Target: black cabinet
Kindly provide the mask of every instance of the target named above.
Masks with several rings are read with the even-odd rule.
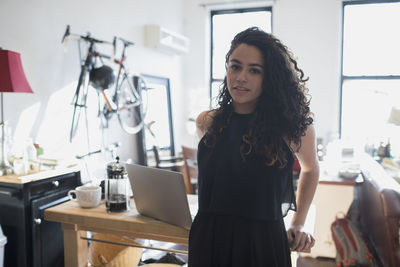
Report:
[[[59,204],[68,200],[67,192],[81,184],[80,174],[79,170],[48,178],[30,182],[20,183],[2,182],[0,178],[0,224],[8,241],[5,247],[4,263],[4,267],[56,267],[64,265],[63,234],[60,223],[50,222],[44,220],[44,210],[55,205]]]

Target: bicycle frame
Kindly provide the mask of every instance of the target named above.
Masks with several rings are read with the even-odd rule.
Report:
[[[98,53],[95,50],[95,43],[109,44],[113,44],[110,42],[100,40],[90,37],[90,32],[85,36],[70,33],[70,29],[69,24],[66,29],[65,33],[62,39],[62,43],[63,43],[70,37],[80,40],[86,41],[89,45],[87,54],[83,64],[81,62],[81,69],[77,85],[74,96],[72,100],[73,108],[73,115],[71,128],[70,133],[70,142],[71,142],[76,133],[78,127],[81,110],[83,107],[85,111],[85,119],[86,129],[88,129],[88,120],[86,112],[86,103],[88,90],[87,86],[89,81],[88,78],[88,74],[95,63],[94,60]],[[89,138],[87,134],[87,139],[88,145],[90,148]],[[85,80],[86,84],[83,84]],[[80,90],[84,90],[83,92]]]
[[[113,93],[111,97],[106,94],[104,89],[98,89],[103,97],[104,103],[101,113],[99,105],[99,116],[101,117],[102,127],[107,129],[108,125],[108,120],[112,117],[114,113],[118,115],[118,119],[123,130],[130,134],[134,134],[141,130],[143,126],[143,117],[142,109],[138,107],[142,104],[141,95],[138,93],[124,64],[126,57],[125,53],[128,46],[133,45],[133,43],[123,39],[122,37],[117,39],[123,42],[123,46],[120,59],[114,59],[112,60],[110,56],[102,54],[96,52],[94,56],[108,59],[119,66]],[[113,45],[115,50],[117,38],[114,37]],[[126,88],[124,85],[125,81],[127,83]]]
[[[129,82],[131,88],[135,88],[134,87],[131,80],[130,82],[127,72],[128,73],[124,64],[125,58],[126,60],[125,52],[127,47],[134,44],[134,43],[128,41],[121,38],[117,38],[123,42],[123,47],[120,60],[118,60],[114,59],[114,63],[118,65],[119,65],[115,84],[114,88],[114,93],[112,96],[112,100],[113,104],[115,103],[120,92],[121,82],[121,80],[126,79],[127,79],[128,84]],[[117,112],[117,108],[112,105],[109,100],[106,94],[102,90],[102,94],[104,98],[105,101],[105,105],[108,107],[104,110],[106,111],[104,115],[106,118],[110,117],[109,113],[113,113]],[[132,90],[133,95],[136,99],[140,99],[140,97],[136,91]],[[110,57],[104,56],[106,58],[110,59]]]
[[[77,128],[79,121],[80,113],[80,109],[76,115],[77,108],[86,108],[87,93],[87,84],[83,84],[85,77],[87,80],[87,74],[92,63],[93,59],[93,55],[94,43],[91,42],[88,51],[85,61],[83,65],[81,65],[81,70],[74,96],[72,101],[74,106],[73,118],[72,119],[72,124],[70,132],[70,142],[71,142],[76,133]],[[88,123],[87,116],[85,116],[85,124],[88,128]],[[80,92],[83,96],[82,103],[80,98],[79,100]],[[88,139],[87,137],[88,147],[90,147],[89,137]],[[80,90],[85,90],[81,93]]]
[[[78,97],[81,85],[86,74],[87,73],[89,72],[89,69],[92,63],[93,57],[93,55],[94,43],[91,43],[84,63],[81,67],[81,70],[80,75],[78,81],[78,83],[74,97],[73,102],[74,102],[77,100],[74,98]],[[72,104],[76,105],[78,104],[74,103]],[[79,104],[78,106],[80,106]]]
[[[91,37],[89,32],[86,36],[69,33],[69,24],[63,38],[63,42],[68,37],[73,37],[79,40],[82,40],[88,43],[87,54],[85,60],[81,60],[81,70],[74,96],[72,101],[74,106],[74,110],[70,135],[70,141],[71,143],[79,125],[79,120],[81,109],[84,109],[85,115],[86,133],[88,130],[88,124],[86,100],[88,92],[88,85],[90,78],[89,74],[92,69],[96,67],[97,57],[104,64],[102,59],[107,59],[118,65],[118,70],[113,94],[109,96],[105,93],[105,89],[96,86],[98,94],[102,94],[104,101],[104,106],[98,97],[98,116],[100,117],[103,129],[107,127],[109,118],[115,113],[118,115],[118,119],[123,130],[130,134],[134,134],[141,130],[143,126],[143,114],[140,106],[142,102],[140,94],[137,91],[124,64],[126,57],[126,48],[134,43],[115,36],[113,42],[102,41]],[[118,60],[111,56],[97,52],[95,46],[97,43],[104,44],[109,44],[113,45],[113,54],[115,54],[117,39],[122,41],[123,46],[120,59]],[[87,133],[87,142],[89,147],[89,137]]]

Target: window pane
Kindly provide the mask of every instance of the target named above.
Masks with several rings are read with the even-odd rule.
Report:
[[[217,98],[219,94],[219,92],[222,86],[222,81],[214,81],[216,82],[212,82],[211,99],[211,106],[212,108],[216,108],[217,106]]]
[[[400,3],[381,3],[378,4],[346,5],[344,13],[344,36],[343,59],[343,75],[393,75],[400,74],[400,34],[398,34],[400,27]]]
[[[146,146],[146,150],[151,150],[154,144],[161,149],[165,148],[170,149],[170,131],[167,96],[167,89],[164,85],[158,84],[146,83],[146,87],[147,86],[152,89],[147,90],[147,98],[145,97],[147,104],[146,114],[145,121],[146,125],[151,125],[150,128],[145,128]]]
[[[256,26],[267,32],[271,32],[271,11],[258,11],[256,12],[235,13],[223,14],[217,14],[212,17],[213,29],[213,62],[212,60],[213,68],[212,78],[217,79],[223,79],[225,74],[225,56],[229,49],[231,40],[239,32],[252,26]]]
[[[394,126],[388,124],[391,108],[400,104],[400,80],[352,80],[343,82],[342,109],[342,137],[353,139],[365,144],[366,141],[378,139],[382,141],[387,141],[393,131]]]

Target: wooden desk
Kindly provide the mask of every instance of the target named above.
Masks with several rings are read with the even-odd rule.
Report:
[[[51,221],[60,222],[64,231],[64,243],[65,267],[77,267],[86,266],[88,259],[88,248],[87,241],[80,237],[86,237],[86,231],[101,233],[111,234],[133,238],[139,238],[183,244],[188,244],[189,230],[140,215],[135,208],[134,201],[131,199],[131,210],[120,213],[107,213],[103,202],[97,208],[86,209],[80,208],[76,202],[70,201],[64,203],[45,210],[45,220]],[[306,220],[305,227],[308,231],[313,232],[315,216],[315,207],[312,205]],[[196,205],[197,201],[197,195],[188,195],[189,205]],[[288,215],[284,219],[287,226],[289,225],[294,212],[290,211]]]
[[[77,267],[86,266],[88,259],[88,249],[86,240],[81,239],[81,236],[86,237],[86,231],[90,231],[100,233],[112,234],[134,238],[140,238],[184,244],[188,244],[189,230],[147,217],[139,215],[135,207],[133,199],[131,201],[131,210],[119,213],[107,213],[104,203],[95,208],[87,209],[80,208],[77,202],[70,201],[45,210],[45,219],[49,221],[61,222],[64,233],[64,243],[65,267]],[[193,195],[188,195],[189,204],[197,203],[197,196]]]

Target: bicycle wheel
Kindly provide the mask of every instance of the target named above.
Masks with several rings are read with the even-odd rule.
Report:
[[[88,85],[88,76],[86,71],[82,69],[82,71],[79,78],[77,88],[74,96],[72,106],[73,104],[73,114],[71,127],[70,132],[70,142],[72,142],[72,140],[76,134],[79,124],[80,115],[82,110],[82,108],[86,108],[86,104]]]
[[[129,77],[124,77],[118,90],[117,98],[116,99],[118,120],[123,130],[129,134],[136,134],[142,129],[144,124],[143,119],[143,115],[141,111],[141,102],[140,95],[138,94]]]

